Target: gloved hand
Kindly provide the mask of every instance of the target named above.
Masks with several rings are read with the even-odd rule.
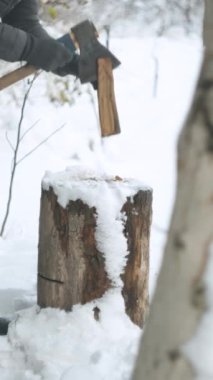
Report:
[[[79,77],[79,58],[80,58],[78,54],[74,53],[72,58],[69,62],[62,66],[57,68],[55,71],[54,69],[54,73],[62,77],[69,75],[72,75],[77,77],[78,79]]]
[[[57,68],[54,72],[56,74],[63,77],[69,75],[73,75],[79,78],[79,62],[80,58],[79,54],[74,53],[73,56],[72,60],[68,62],[68,63],[61,67]],[[95,90],[97,90],[98,86],[97,80],[93,82],[91,82],[92,85]]]
[[[21,59],[34,66],[42,69],[46,71],[51,71],[53,72],[61,67],[65,66],[68,62],[72,61],[73,53],[68,50],[64,45],[53,39],[49,37],[50,38],[41,39],[34,36],[30,34],[27,34],[27,41],[24,50],[22,54]]]

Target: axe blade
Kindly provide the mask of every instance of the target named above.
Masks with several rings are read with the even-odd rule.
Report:
[[[98,33],[93,23],[87,20],[76,25],[75,27],[71,28],[72,35],[80,50],[79,75],[81,83],[92,82],[97,80],[97,60],[100,58],[108,58],[111,60],[113,69],[120,65],[121,62],[104,46],[97,40]]]

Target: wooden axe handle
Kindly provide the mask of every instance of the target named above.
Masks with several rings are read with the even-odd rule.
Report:
[[[98,58],[98,96],[99,114],[101,130],[101,136],[104,137],[120,133],[120,127],[117,109],[114,90],[114,83],[112,65],[111,59],[107,58]]]
[[[19,68],[5,75],[0,78],[0,91],[21,80],[32,74],[36,73],[36,72],[38,69],[33,66],[29,65],[25,65],[25,66]]]

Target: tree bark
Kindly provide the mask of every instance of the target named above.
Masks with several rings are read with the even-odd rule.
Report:
[[[73,305],[80,303],[83,304],[97,298],[101,297],[110,286],[110,282],[105,271],[103,254],[96,249],[95,240],[96,213],[95,209],[89,207],[79,200],[74,202],[70,201],[69,206],[65,209],[58,204],[57,197],[52,190],[42,192],[40,221],[39,244],[38,275],[38,304],[42,307],[55,307],[67,310],[71,310]]]
[[[193,369],[185,357],[181,348],[194,334],[198,326],[201,317],[205,309],[205,290],[202,278],[207,263],[209,246],[213,238],[213,183],[212,179],[213,167],[213,56],[213,2],[209,0],[206,4],[204,41],[206,46],[206,54],[191,111],[180,136],[178,148],[178,175],[176,199],[167,243],[165,249],[164,257],[149,318],[145,329],[135,370],[133,376],[133,380],[185,380],[194,379]]]
[[[127,219],[125,224],[124,233],[127,239],[128,250],[129,252],[127,264],[123,275],[121,276],[124,284],[122,290],[122,294],[124,298],[126,308],[126,312],[134,323],[142,327],[143,326],[147,316],[149,307],[149,296],[148,292],[149,274],[149,239],[150,235],[151,213],[152,195],[150,191],[139,191],[133,199],[133,203],[129,198],[123,207],[122,212],[126,213]]]
[[[54,307],[69,310],[76,304],[83,304],[101,297],[108,289],[112,288],[113,284],[106,269],[104,254],[98,249],[95,235],[98,215],[95,207],[90,207],[80,200],[72,201],[64,208],[58,203],[57,198],[52,188],[48,190],[42,190],[39,235],[38,282],[38,304],[42,307]],[[139,190],[134,197],[126,199],[121,211],[126,217],[124,224],[124,233],[127,239],[128,252],[127,264],[121,277],[123,281],[122,294],[125,302],[126,312],[134,323],[143,326],[148,307],[149,247],[149,241],[151,217],[152,194],[151,190]]]

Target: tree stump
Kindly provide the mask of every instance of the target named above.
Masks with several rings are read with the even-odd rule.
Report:
[[[132,180],[123,180],[119,177],[111,178],[99,178],[84,176],[77,178],[68,172],[48,175],[44,178],[41,199],[39,236],[38,279],[38,304],[42,307],[54,307],[70,311],[75,304],[84,304],[102,297],[109,289],[118,288],[124,299],[126,312],[134,323],[143,326],[148,307],[149,242],[151,215],[152,191],[139,183]]]

